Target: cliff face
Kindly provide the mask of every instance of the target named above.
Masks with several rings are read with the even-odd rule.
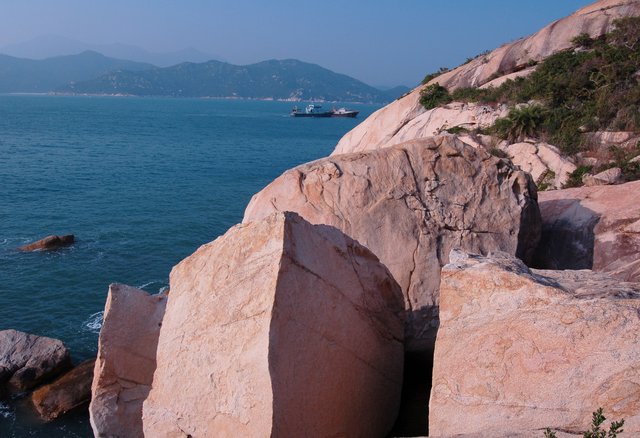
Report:
[[[295,211],[311,222],[335,226],[373,251],[389,269],[402,288],[408,313],[407,349],[432,350],[438,320],[438,293],[441,266],[448,262],[448,253],[453,246],[484,253],[500,249],[528,260],[538,240],[540,223],[535,188],[526,174],[513,168],[508,162],[471,147],[450,135],[410,142],[377,151],[332,157],[301,166],[288,171],[255,196],[246,209],[244,223],[259,220],[276,211]]]
[[[294,213],[279,213],[258,221],[233,227],[223,236],[201,248],[174,268],[171,274],[171,292],[158,343],[157,364],[152,390],[144,404],[144,433],[150,437],[250,437],[349,436],[384,437],[391,428],[399,405],[403,362],[403,309],[400,289],[387,270],[371,252],[333,227],[310,224]]]
[[[585,32],[595,38],[611,30],[613,21],[621,17],[640,15],[640,0],[602,0],[582,9],[567,17],[550,24],[531,36],[503,46],[493,51],[432,80],[428,84],[438,83],[450,90],[465,87],[479,87],[497,77],[511,74],[516,70],[526,68],[530,62],[540,61],[552,54],[569,47],[574,37]],[[443,112],[438,108],[431,110],[432,115],[423,115],[426,111],[419,102],[420,92],[424,86],[419,86],[408,95],[379,110],[343,137],[336,147],[332,155],[383,148],[412,138],[407,138],[406,127],[413,125],[412,131],[419,135],[426,134],[435,127],[430,120]],[[421,132],[415,125],[430,126],[425,132]],[[470,109],[469,117],[476,116],[475,109]]]

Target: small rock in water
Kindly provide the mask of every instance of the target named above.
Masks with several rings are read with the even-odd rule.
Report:
[[[71,364],[69,352],[60,340],[28,334],[14,330],[1,330],[0,335],[0,388],[6,386],[10,393],[20,392],[31,389],[69,368]]]
[[[46,421],[50,421],[75,408],[89,403],[91,396],[91,387],[95,363],[95,359],[90,359],[80,364],[53,382],[40,388],[32,394],[31,401],[41,417]]]
[[[74,235],[67,235],[59,236],[51,235],[30,244],[25,245],[18,248],[18,250],[27,252],[30,251],[49,251],[54,250],[74,244],[75,239]]]

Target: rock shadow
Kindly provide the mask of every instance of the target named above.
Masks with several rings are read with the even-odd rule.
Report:
[[[542,232],[540,242],[536,250],[530,267],[538,269],[568,270],[593,269],[595,236],[594,230],[600,220],[600,215],[582,205],[580,199],[561,199],[542,202],[539,204],[542,218]]]

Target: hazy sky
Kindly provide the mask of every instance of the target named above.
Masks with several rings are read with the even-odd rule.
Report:
[[[562,17],[592,2],[588,0],[300,0],[54,0],[0,0],[0,47],[28,40],[41,35],[59,35],[93,43],[128,43],[156,52],[172,51],[191,46],[208,53],[219,55],[229,62],[242,65],[268,59],[294,58],[319,64],[332,70],[350,75],[373,85],[415,85],[427,73],[441,66],[454,66],[479,53],[533,32],[549,22]]]

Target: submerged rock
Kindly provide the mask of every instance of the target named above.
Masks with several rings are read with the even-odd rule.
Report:
[[[74,235],[67,235],[59,236],[51,235],[30,244],[25,245],[18,248],[18,250],[26,252],[33,251],[47,251],[59,249],[73,244],[75,239]]]
[[[624,281],[640,281],[640,180],[619,185],[587,187],[545,192],[539,193],[541,214],[543,219],[542,238],[535,257],[534,266],[538,268],[551,269],[590,269],[607,273]]]
[[[286,172],[253,197],[245,212],[243,223],[259,220],[276,211],[295,211],[312,223],[335,226],[372,251],[388,268],[402,289],[409,314],[407,329],[407,348],[417,350],[432,349],[438,322],[438,293],[441,266],[447,263],[449,251],[456,246],[482,253],[498,250],[506,251],[528,261],[531,257],[539,239],[540,225],[536,190],[529,176],[513,167],[509,162],[492,156],[483,150],[470,147],[453,136],[446,135],[412,142],[376,151],[331,157],[300,166]]]
[[[429,433],[434,436],[476,433],[482,436],[495,436],[493,432],[539,430],[534,436],[540,436],[546,427],[577,433],[588,429],[593,411],[602,406],[608,418],[625,420],[625,435],[635,436],[640,430],[640,284],[620,282],[606,275],[587,271],[531,271],[520,261],[504,254],[483,257],[456,252],[442,272],[440,326],[436,343],[429,417]]]
[[[156,350],[167,299],[166,295],[150,295],[144,291],[126,285],[112,284],[109,288],[102,326],[98,343],[98,354],[92,386],[92,395],[90,407],[90,417],[92,428],[96,437],[125,437],[129,438],[142,437],[142,405],[150,390],[154,372],[156,368]]]
[[[69,351],[60,340],[25,333],[14,330],[1,330],[0,335],[0,393],[3,387],[11,393],[29,390],[56,376],[70,367],[71,363]]]
[[[144,436],[259,437],[339,436],[384,437],[393,425],[399,405],[403,363],[403,307],[400,289],[387,270],[371,252],[333,227],[311,225],[294,213],[280,213],[252,223],[235,226],[213,242],[203,246],[173,269],[170,281],[171,293],[161,331],[152,390],[144,404]]]
[[[91,359],[80,364],[51,383],[40,388],[31,395],[31,400],[42,419],[49,421],[54,419],[65,413],[89,403],[91,396],[91,385],[95,363],[95,359]]]

